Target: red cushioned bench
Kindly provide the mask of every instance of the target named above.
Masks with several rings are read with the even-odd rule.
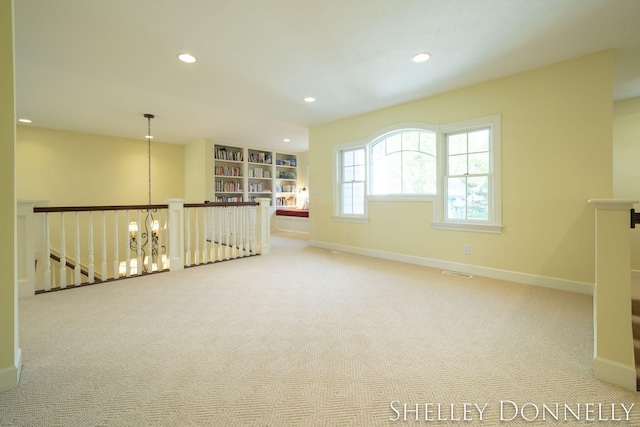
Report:
[[[307,209],[282,208],[277,208],[279,209],[276,209],[276,215],[279,216],[284,216],[301,217],[308,218],[309,216],[309,210]]]

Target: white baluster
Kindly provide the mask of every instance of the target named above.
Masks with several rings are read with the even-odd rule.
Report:
[[[43,227],[45,251],[45,262],[44,285],[44,291],[51,291],[51,259],[50,234],[48,213],[44,211],[43,216]]]
[[[118,211],[114,209],[113,213],[114,217],[114,250],[113,273],[113,277],[115,280],[119,279],[119,250],[118,227]]]
[[[101,279],[104,283],[104,281],[108,280],[107,261],[107,253],[106,230],[106,223],[105,212],[103,209],[102,214],[102,256],[101,275]]]
[[[231,247],[232,258],[236,259],[237,255],[237,208],[234,206],[230,207],[231,213],[231,221],[232,229],[231,233],[232,249]]]
[[[206,206],[202,208],[203,212],[203,246],[204,244],[203,251],[203,263],[206,264],[210,262],[208,251],[207,231],[207,210]]]
[[[217,234],[214,239],[216,243],[216,258],[218,261],[222,261],[222,211],[220,207],[216,206],[213,210],[213,215],[215,218],[214,222],[217,224],[216,230]]]
[[[191,266],[191,235],[190,231],[191,215],[191,208],[185,208],[185,224],[186,230],[185,232],[186,236],[186,240],[185,244],[186,248],[186,266]]]
[[[89,210],[89,218],[88,252],[88,283],[93,284],[95,281],[95,277],[94,254],[94,236],[93,223],[92,216],[93,212]]]
[[[127,246],[125,249],[126,254],[125,267],[125,277],[131,277],[131,257],[130,240],[131,236],[130,235],[131,231],[129,230],[130,220],[130,212],[127,208],[125,216],[126,220],[125,235],[125,242],[127,242]]]
[[[209,214],[211,217],[211,233],[208,234],[211,239],[211,262],[216,262],[216,250],[217,252],[216,245],[216,208],[210,205],[209,210]]]
[[[243,221],[244,217],[243,206],[236,206],[238,222],[237,252],[237,257],[244,257],[244,223]]]
[[[148,234],[147,243],[147,250],[146,255],[147,261],[147,269],[148,273],[153,273],[153,218],[151,212],[152,212],[150,207],[147,212],[148,212],[146,219],[147,227],[146,229]]]
[[[219,210],[220,221],[219,238],[218,245],[219,243],[220,260],[224,260],[226,257],[226,207],[220,207]]]
[[[252,254],[256,254],[257,252],[257,216],[258,210],[256,206],[252,206],[251,209],[251,224],[250,228],[251,232],[251,250]]]
[[[75,286],[79,286],[81,283],[81,278],[80,245],[80,232],[79,217],[79,213],[77,210],[75,213],[75,259],[74,278],[74,282]]]
[[[162,241],[163,243],[162,234],[163,227],[162,225],[164,222],[162,216],[163,210],[158,210],[158,224],[159,224],[157,233],[158,233],[157,242],[158,260],[157,258],[158,267],[158,271],[162,271],[164,269],[162,259]]]
[[[245,205],[240,208],[242,224],[241,229],[241,252],[240,252],[243,257],[247,255],[247,218],[247,210]]]
[[[252,215],[252,211],[251,206],[247,206],[246,208],[247,224],[247,230],[246,239],[247,243],[246,247],[247,253],[248,255],[252,255],[252,242],[251,233]]]
[[[231,223],[232,225],[231,218],[231,209],[227,206],[225,209],[225,233],[226,237],[225,246],[225,259],[229,260],[231,253]]]
[[[195,254],[194,252],[195,258],[195,265],[199,265],[200,263],[200,259],[199,244],[200,240],[199,229],[199,210],[196,206],[195,211]]]
[[[136,258],[137,266],[137,275],[142,275],[143,271],[142,247],[142,241],[141,237],[143,226],[141,220],[141,210],[138,210],[137,227],[138,225],[137,240],[137,260]]]
[[[61,253],[60,258],[60,270],[59,274],[60,288],[66,288],[66,240],[65,231],[64,212],[60,212],[60,248]]]

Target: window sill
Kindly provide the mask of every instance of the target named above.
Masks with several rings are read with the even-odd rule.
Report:
[[[465,231],[486,233],[495,234],[502,234],[503,225],[476,224],[470,223],[439,222],[433,222],[432,224],[433,228],[443,230]]]
[[[331,218],[335,221],[340,222],[362,223],[369,223],[369,218],[367,217],[361,217],[341,216],[334,216]]]

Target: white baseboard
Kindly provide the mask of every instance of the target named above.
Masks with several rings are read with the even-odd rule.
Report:
[[[540,276],[531,274],[465,264],[433,259],[377,250],[336,244],[314,240],[308,241],[311,246],[385,259],[419,265],[428,267],[455,271],[501,280],[510,281],[523,284],[532,285],[577,293],[589,295],[593,295],[594,288],[594,284],[550,277]]]
[[[16,354],[16,366],[10,366],[4,369],[0,369],[0,392],[7,391],[17,387],[19,384],[21,372],[22,364],[22,354],[21,349],[18,348]]]
[[[636,371],[634,366],[627,366],[611,360],[597,356],[594,359],[594,377],[599,380],[622,387],[628,390],[636,392]]]

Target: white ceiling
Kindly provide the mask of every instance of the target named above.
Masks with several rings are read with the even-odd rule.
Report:
[[[33,126],[144,140],[148,128],[143,113],[156,114],[151,126],[156,141],[184,144],[201,138],[297,152],[307,150],[309,127],[610,48],[616,48],[614,99],[640,96],[640,0],[166,0],[15,0],[17,116],[33,119]],[[199,58],[195,65],[178,62],[176,54],[187,51]],[[410,57],[424,50],[433,54],[430,62],[414,64]],[[305,95],[318,98],[314,105],[303,102]]]

